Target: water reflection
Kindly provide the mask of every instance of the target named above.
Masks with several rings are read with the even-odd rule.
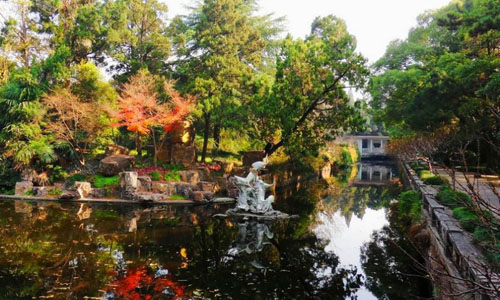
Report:
[[[383,299],[400,299],[387,291],[390,284],[404,284],[407,279],[400,275],[400,281],[393,280],[389,275],[392,271],[407,272],[408,263],[388,244],[405,242],[399,231],[384,231],[388,224],[393,229],[399,223],[384,216],[390,212],[385,208],[392,198],[391,188],[380,186],[354,186],[334,188],[323,181],[311,181],[296,185],[291,189],[277,190],[276,208],[288,213],[300,215],[299,219],[279,222],[260,222],[249,220],[213,219],[212,215],[227,210],[225,206],[205,207],[146,207],[94,204],[32,203],[20,201],[0,202],[0,299],[162,299],[345,299],[354,298],[365,299],[363,292],[369,290],[371,296]],[[397,262],[397,270],[384,265],[384,260]],[[386,245],[380,252],[378,244]]]

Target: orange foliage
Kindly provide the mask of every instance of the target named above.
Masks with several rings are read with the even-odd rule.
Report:
[[[166,294],[162,291],[168,290],[172,296],[171,300],[175,300],[183,297],[185,293],[185,287],[172,280],[170,276],[163,278],[160,277],[156,278],[154,274],[151,274],[144,266],[136,269],[128,270],[126,274],[122,279],[114,281],[110,286],[113,286],[116,294],[120,299],[132,300],[149,299],[164,299]]]
[[[139,133],[145,135],[150,133],[152,127],[157,126],[163,127],[164,131],[168,132],[174,129],[191,111],[195,102],[193,97],[189,95],[185,97],[182,96],[175,90],[171,81],[165,81],[164,86],[165,93],[170,96],[170,101],[162,105],[158,101],[158,96],[155,90],[155,86],[154,77],[148,74],[144,71],[140,71],[138,74],[130,78],[128,82],[124,84],[118,100],[119,110],[112,115],[119,121],[115,126],[119,127],[126,126],[127,130]]]

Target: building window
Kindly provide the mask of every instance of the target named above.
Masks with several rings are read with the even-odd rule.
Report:
[[[381,142],[379,141],[374,141],[373,143],[373,147],[376,148],[380,148],[381,146]]]
[[[362,142],[362,148],[364,148],[364,149],[368,148],[368,139],[363,139]]]

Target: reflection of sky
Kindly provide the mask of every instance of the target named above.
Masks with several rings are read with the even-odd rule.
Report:
[[[321,211],[318,216],[319,224],[313,230],[317,237],[328,242],[324,251],[333,252],[339,257],[340,262],[340,266],[347,266],[352,265],[357,267],[359,273],[364,274],[361,267],[360,258],[360,247],[365,243],[370,241],[371,234],[375,231],[380,230],[383,226],[388,224],[385,214],[385,209],[375,210],[367,208],[365,213],[362,219],[358,218],[357,216],[353,215],[349,225],[346,224],[345,219],[338,211],[332,215]],[[369,292],[366,288],[362,287],[357,292],[358,299],[366,300],[373,299],[377,299],[374,295]]]

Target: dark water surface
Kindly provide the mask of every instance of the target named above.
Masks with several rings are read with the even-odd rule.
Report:
[[[361,299],[416,299],[429,296],[430,286],[408,256],[402,250],[418,257],[406,238],[406,224],[390,206],[390,202],[399,191],[395,166],[363,164],[330,181],[313,180],[277,190],[275,208],[288,213],[300,215],[298,219],[279,222],[242,221],[213,218],[214,214],[224,212],[229,206],[201,207],[183,207],[179,206],[151,207],[95,204],[87,205],[46,202],[0,201],[0,299]]]

